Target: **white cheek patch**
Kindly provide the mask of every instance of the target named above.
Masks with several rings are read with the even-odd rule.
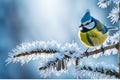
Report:
[[[89,25],[83,26],[86,27],[87,29],[91,29],[94,28],[95,24],[95,22],[91,22]]]
[[[79,30],[82,31],[83,29],[84,28],[80,27]]]

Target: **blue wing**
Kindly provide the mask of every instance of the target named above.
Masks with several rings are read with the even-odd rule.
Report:
[[[96,26],[97,30],[103,33],[104,34],[108,32],[108,30],[106,26],[101,23],[102,22],[97,21],[97,25]]]

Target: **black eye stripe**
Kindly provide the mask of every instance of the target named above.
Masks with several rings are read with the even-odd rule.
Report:
[[[87,23],[84,25],[89,25],[91,23],[95,21],[92,21]]]
[[[91,23],[86,23],[86,25],[89,25]]]
[[[81,24],[80,28],[81,27],[88,25],[94,21],[90,21],[92,22],[88,22],[85,24]]]
[[[90,24],[91,23],[93,22],[87,22],[85,25],[85,26]]]

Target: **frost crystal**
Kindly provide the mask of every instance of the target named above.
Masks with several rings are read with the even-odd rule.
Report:
[[[118,72],[118,68],[117,68],[114,66],[108,65],[101,63],[97,64],[93,63],[88,63],[84,61],[86,60],[81,58],[81,54],[83,54],[83,53],[77,44],[78,43],[72,42],[74,43],[67,43],[62,45],[55,41],[50,41],[46,42],[42,41],[33,41],[35,42],[28,43],[24,43],[18,46],[14,49],[13,49],[11,53],[6,61],[6,62],[10,63],[11,62],[16,63],[20,62],[22,65],[31,61],[31,60],[35,60],[39,59],[40,66],[39,68],[41,76],[41,77],[46,78],[50,78],[52,74],[53,75],[60,76],[62,74],[64,74],[64,70],[66,70],[66,73],[69,74],[70,74],[71,68],[69,71],[68,68],[72,66],[75,70],[72,69],[75,73],[72,74],[74,74],[78,73],[77,76],[77,78],[115,78],[115,76],[112,76],[112,77],[105,74],[101,74],[96,71],[95,73],[96,68],[100,70],[101,70],[102,67],[104,70],[104,72],[109,70],[113,72],[113,71]],[[104,45],[107,46],[108,46],[107,40],[108,41],[110,42],[109,46],[110,45],[116,44],[117,40],[118,42],[119,30],[116,34],[111,37],[110,36],[110,41],[108,38]],[[61,64],[61,61],[59,65],[65,66],[67,67],[62,68],[61,66],[60,72],[56,71],[58,67],[58,62],[62,60],[64,60],[65,64]],[[113,49],[109,50],[107,50],[104,55],[111,55],[111,51],[112,52],[115,52],[113,54],[117,54],[117,50]],[[95,55],[96,58],[104,54],[100,53]],[[88,71],[88,67],[90,69],[89,67],[93,68],[92,69],[91,71]],[[79,59],[77,63],[76,59]],[[15,55],[19,55],[20,56],[15,56]],[[77,69],[79,70],[76,71],[76,69]],[[78,65],[75,64],[78,63]],[[49,54],[52,53],[54,54]],[[81,70],[82,67],[82,72]],[[56,73],[58,74],[53,74]],[[78,71],[80,72],[77,72]],[[101,76],[98,76],[99,75]]]
[[[74,53],[80,55],[80,49],[77,44],[73,42],[72,44],[68,43],[67,43],[63,45],[60,44],[56,41],[50,41],[46,42],[42,41],[33,41],[35,42],[27,43],[23,43],[15,48],[15,50],[14,48],[10,54],[9,52],[9,56],[7,60],[6,61],[6,62],[11,63],[11,62],[15,63],[20,62],[23,66],[23,64],[27,63],[32,60],[43,59],[43,58],[46,59],[53,57],[55,57],[51,59],[55,60],[57,58],[63,58],[64,53],[66,55],[72,56],[70,57],[74,56],[69,53]],[[22,54],[22,55],[18,57],[13,57],[16,55],[20,55],[18,54]],[[50,50],[55,52],[53,53],[55,54],[49,54],[51,53]],[[41,54],[47,52],[48,49],[48,53],[44,54]],[[41,52],[41,53],[38,52],[42,51]]]
[[[98,5],[100,8],[107,8],[111,3],[112,2],[118,5],[117,9],[115,6],[112,10],[110,14],[109,12],[109,16],[106,18],[110,18],[112,23],[115,24],[113,23],[118,22],[120,14],[119,8],[120,10],[119,4],[120,6],[120,0],[99,0]]]
[[[33,41],[35,42],[27,43],[23,43],[15,48],[16,49],[11,50],[13,51],[9,53],[9,56],[7,60],[6,61],[7,63],[11,63],[11,62],[15,63],[20,62],[23,66],[23,64],[27,63],[32,60],[42,59],[45,60],[43,59],[47,59],[51,57],[53,56],[50,54],[41,54],[37,52],[34,54],[27,55],[18,57],[14,57],[14,55],[21,54],[22,53],[26,53],[27,51],[28,54],[33,51],[46,50],[50,50],[50,49],[58,51],[60,48],[62,46],[55,41],[50,41],[46,42],[42,41]]]
[[[113,0],[113,2],[117,4],[118,2],[119,4],[120,0]]]
[[[108,7],[111,3],[111,0],[99,0],[98,4],[100,8],[107,8],[107,5]]]
[[[119,18],[119,12],[120,14],[119,8],[114,7],[111,12],[111,14],[110,12],[108,18],[111,18],[111,22],[114,24],[116,22],[118,22]]]
[[[119,39],[120,31],[117,31],[114,35],[110,36],[109,35],[105,43],[104,42],[104,46],[113,45],[118,43]]]
[[[81,60],[79,63],[77,70],[78,69],[79,70],[85,66],[87,67],[85,68],[90,67],[91,67],[93,71],[96,71],[96,68],[100,69],[104,68],[105,73],[107,70],[110,70],[114,72],[114,71],[119,72],[119,71],[118,67],[115,66],[111,64],[110,66],[110,64],[108,65],[104,62],[99,63],[89,62],[89,63],[85,60]]]
[[[40,72],[40,76],[43,78],[50,78],[50,76],[55,75],[56,76],[60,76],[64,74],[68,74],[74,76],[74,78],[81,79],[87,79],[85,78],[90,79],[97,79],[95,78],[100,79],[104,78],[107,79],[116,79],[116,77],[115,76],[111,76],[106,74],[105,73],[110,70],[113,72],[117,72],[117,74],[119,70],[118,67],[117,67],[113,65],[107,65],[107,64],[103,62],[99,63],[94,63],[92,62],[88,63],[85,59],[83,61],[82,59],[79,63],[79,64],[76,69],[73,67],[74,63],[73,62],[75,61],[70,60],[68,63],[67,61],[68,65],[67,63],[68,70],[64,71],[63,70],[59,71],[56,71],[53,67],[49,67],[45,70],[41,70]],[[99,71],[104,70],[104,74],[99,73],[101,72]],[[71,70],[72,68],[72,72],[71,74]],[[98,73],[97,71],[98,69]],[[85,67],[87,68],[84,68]],[[89,70],[90,69],[92,70]]]
[[[108,65],[103,62],[99,63],[97,63],[89,62],[89,64],[86,60],[82,60],[78,63],[80,64],[77,66],[77,71],[78,71],[76,75],[81,78],[86,78],[95,79],[95,78],[99,79],[103,78],[107,79],[110,78],[110,79],[114,78],[115,80],[115,77],[113,76],[111,76],[104,74],[100,74],[99,71],[103,70],[105,74],[109,69],[110,70],[113,72],[119,72],[119,71],[118,67],[117,67],[113,65]],[[97,71],[98,69],[98,73]],[[87,70],[84,70],[85,69]],[[90,69],[92,70],[89,70]]]

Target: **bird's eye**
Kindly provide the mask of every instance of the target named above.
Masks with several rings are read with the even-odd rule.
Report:
[[[89,25],[91,23],[86,23],[86,25]]]
[[[81,28],[82,27],[85,25],[81,24]]]

